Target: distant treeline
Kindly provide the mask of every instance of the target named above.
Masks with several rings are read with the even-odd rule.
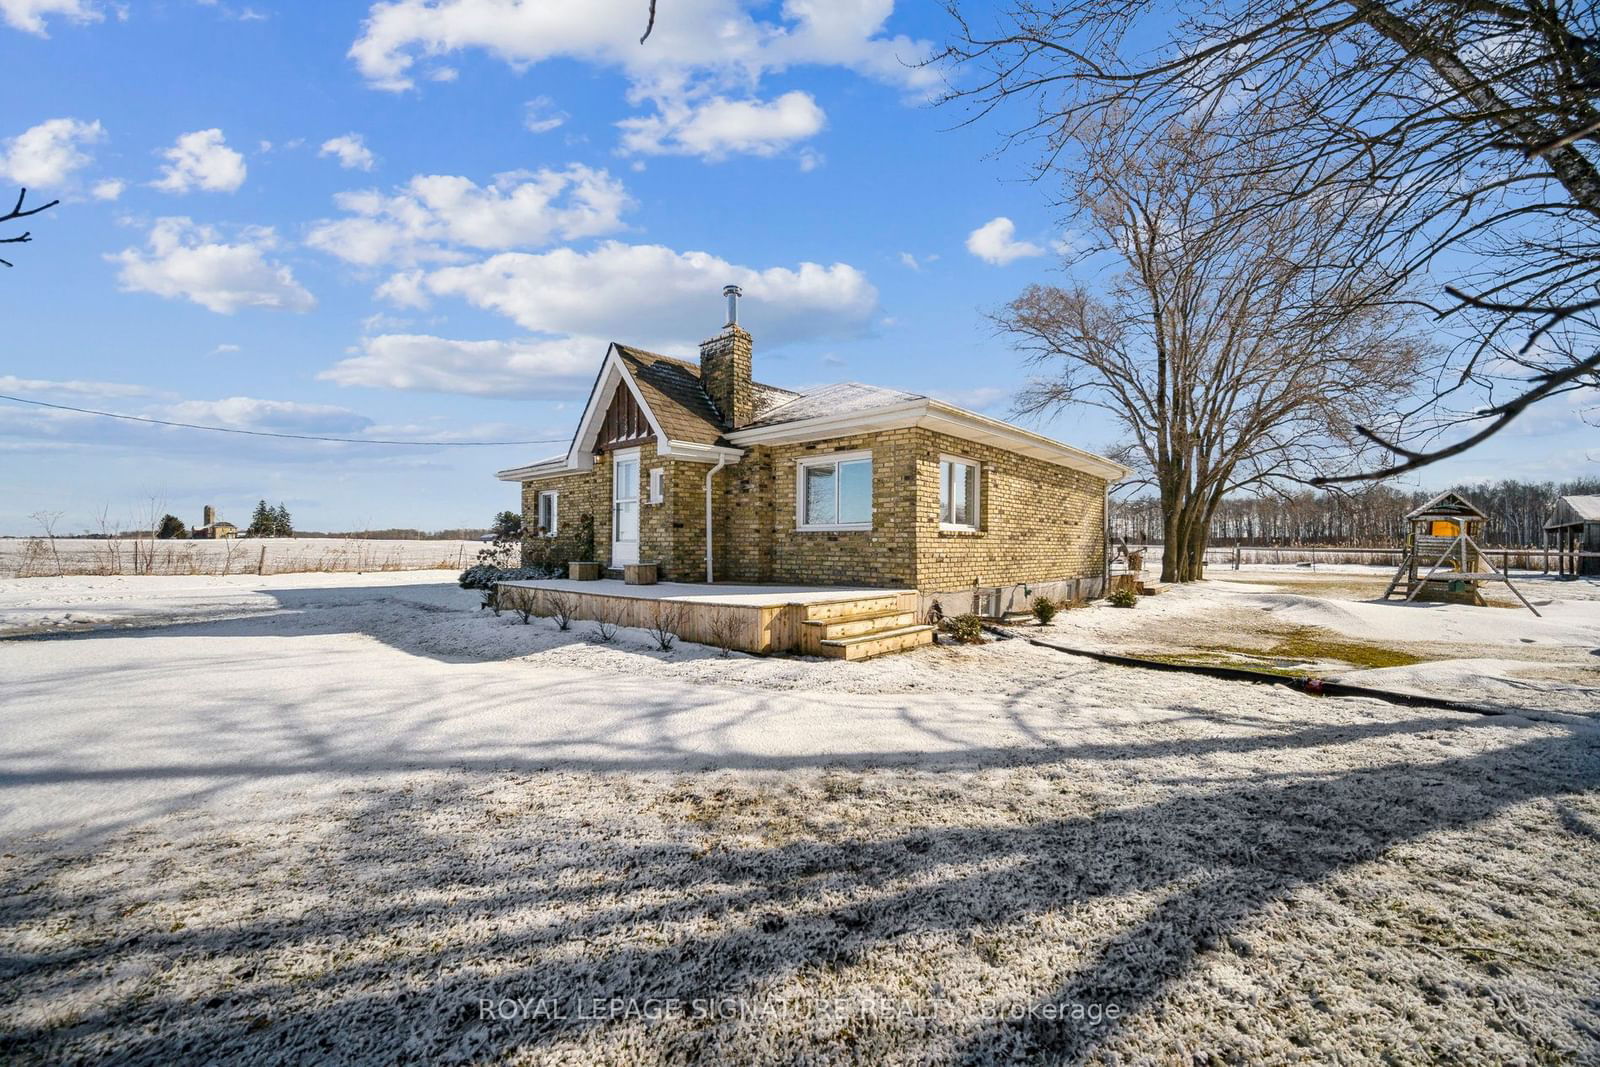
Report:
[[[1307,491],[1282,497],[1224,499],[1212,521],[1211,545],[1341,545],[1383,547],[1397,545],[1404,536],[1404,515],[1436,496],[1439,491],[1406,491],[1382,484],[1351,493]],[[1485,539],[1490,545],[1535,546],[1543,544],[1543,525],[1561,495],[1600,494],[1599,479],[1536,483],[1511,480],[1451,486],[1487,514]],[[1143,497],[1112,503],[1112,534],[1134,544],[1161,543],[1163,527],[1158,499]]]

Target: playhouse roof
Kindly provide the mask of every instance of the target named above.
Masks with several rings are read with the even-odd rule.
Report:
[[[1418,520],[1436,517],[1452,518],[1467,517],[1486,519],[1486,515],[1462,495],[1453,491],[1445,491],[1406,515],[1407,520]]]

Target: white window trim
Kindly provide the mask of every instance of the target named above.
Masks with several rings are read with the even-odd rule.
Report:
[[[664,500],[664,486],[665,468],[657,467],[649,470],[649,489],[648,504],[661,504]]]
[[[806,524],[805,519],[805,476],[807,468],[815,466],[832,466],[853,461],[873,460],[872,450],[859,450],[850,452],[838,452],[805,457],[796,460],[796,531],[804,532],[870,531],[874,528],[871,519],[864,523]],[[869,499],[869,506],[875,514],[875,492]]]
[[[551,505],[550,510],[551,524],[542,537],[555,537],[559,528],[559,491],[553,490],[539,491],[536,501],[535,518],[536,528],[542,509],[543,499],[547,496],[551,498]]]
[[[939,506],[939,523],[941,531],[958,532],[977,532],[981,530],[982,506],[982,464],[977,460],[954,454],[941,454],[939,458],[940,467],[939,476],[941,499],[944,492],[943,466],[947,463],[957,463],[969,466],[973,469],[974,483],[973,503],[974,521],[970,524],[948,523],[944,521],[944,510],[941,502]]]

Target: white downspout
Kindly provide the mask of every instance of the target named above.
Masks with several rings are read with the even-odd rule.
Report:
[[[714,583],[713,550],[713,477],[727,465],[727,456],[719,456],[717,463],[708,472],[706,476],[705,501],[706,517],[706,583]]]

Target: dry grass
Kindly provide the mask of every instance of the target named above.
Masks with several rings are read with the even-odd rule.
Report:
[[[102,539],[0,539],[0,578],[51,577],[61,575],[213,575],[327,572],[378,572],[429,569],[457,569],[471,562],[480,545],[474,542],[384,541],[353,539],[226,539],[217,541],[161,540],[148,537],[114,537]]]

